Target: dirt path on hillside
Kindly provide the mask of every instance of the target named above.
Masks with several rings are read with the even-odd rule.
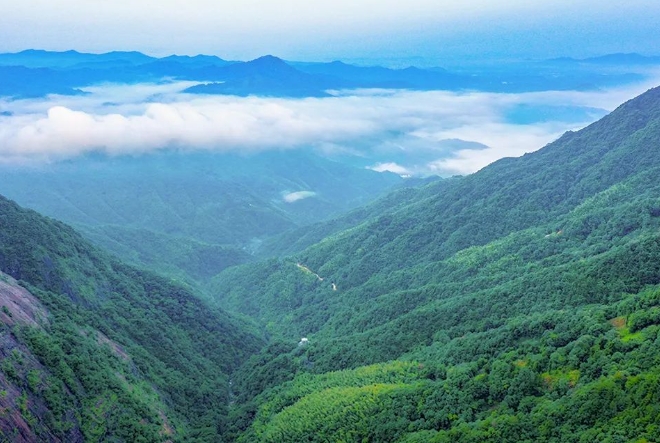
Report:
[[[300,263],[296,263],[296,266],[305,273],[311,274],[312,275],[316,277],[319,282],[323,282],[324,278],[310,269],[306,266]],[[337,285],[333,282],[331,283],[332,289],[333,291],[337,291]]]

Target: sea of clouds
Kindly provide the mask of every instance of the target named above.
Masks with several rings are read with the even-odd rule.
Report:
[[[267,150],[312,149],[329,155],[362,158],[367,167],[381,171],[387,170],[404,175],[446,175],[471,173],[502,157],[517,156],[537,150],[566,131],[583,127],[625,101],[655,85],[650,82],[600,91],[553,91],[515,94],[472,92],[381,90],[337,91],[333,97],[298,99],[192,95],[179,92],[192,84],[184,82],[131,85],[103,85],[84,89],[85,94],[78,96],[50,96],[44,99],[0,100],[0,158],[4,163],[54,161],[92,152],[102,152],[110,155],[141,154],[164,149],[259,152]],[[600,111],[583,113],[579,119],[546,119],[524,124],[513,122],[506,116],[520,104],[532,109],[536,106],[566,106]]]

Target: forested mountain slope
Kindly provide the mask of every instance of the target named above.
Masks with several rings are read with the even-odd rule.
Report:
[[[322,241],[297,255],[295,259],[346,289],[363,284],[376,275],[385,276],[400,269],[444,259],[468,247],[481,245],[514,232],[552,222],[556,226],[558,219],[598,193],[641,174],[646,174],[660,164],[660,150],[653,148],[660,143],[660,88],[656,88],[620,107],[609,115],[577,133],[568,133],[539,151],[516,158],[503,159],[470,176],[428,185],[433,192],[421,191],[418,197],[394,206],[395,210],[374,211],[373,215],[359,225]],[[235,299],[237,303],[227,305],[240,309],[243,297],[232,298],[221,291],[219,297],[226,301]],[[216,280],[229,282],[231,271]],[[643,191],[654,183],[640,183]],[[269,267],[272,261],[253,266]]]
[[[241,405],[233,409],[233,436],[242,441],[491,441],[554,441],[571,442],[660,440],[660,337],[660,151],[660,89],[656,88],[626,103],[605,118],[578,132],[569,133],[537,152],[514,159],[504,159],[468,177],[431,184],[424,193],[381,215],[377,214],[290,257],[228,269],[214,279],[213,291],[221,305],[254,317],[273,336],[272,343],[233,376]]]
[[[0,196],[0,299],[2,303],[0,341],[2,390],[0,400],[4,411],[0,423],[2,441],[147,441],[182,440],[217,441],[223,428],[229,402],[229,374],[262,346],[262,341],[247,324],[217,309],[210,309],[188,289],[169,280],[125,265],[96,249],[68,226],[18,206]]]
[[[187,275],[197,279],[208,278],[228,266],[249,261],[248,252],[266,238],[290,229],[322,220],[370,201],[401,181],[400,177],[352,167],[301,152],[271,152],[252,155],[182,152],[164,152],[135,157],[92,156],[46,165],[0,165],[0,193],[27,207],[74,225],[97,244],[134,263],[181,276]]]
[[[408,179],[397,185],[390,193],[368,204],[359,207],[335,218],[290,230],[265,239],[254,252],[255,257],[266,258],[290,255],[303,250],[327,237],[365,222],[375,216],[395,212],[414,201],[420,200],[436,193],[439,187],[443,186],[447,181],[437,177],[429,177],[422,179]],[[433,186],[423,186],[432,182]]]

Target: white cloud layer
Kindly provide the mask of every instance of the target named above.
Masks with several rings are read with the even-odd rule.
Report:
[[[3,162],[52,161],[91,152],[103,152],[112,155],[143,153],[163,149],[231,151],[259,151],[275,149],[312,149],[351,153],[373,159],[374,169],[391,170],[394,166],[401,173],[437,173],[443,175],[470,173],[502,157],[515,156],[538,149],[569,129],[574,129],[590,122],[548,121],[536,124],[521,125],[508,122],[504,114],[518,104],[537,105],[586,106],[611,110],[619,104],[649,88],[650,84],[596,92],[545,92],[518,94],[388,91],[363,91],[327,98],[285,99],[219,96],[195,96],[177,93],[187,84],[165,85],[113,86],[90,88],[88,95],[80,97],[51,97],[46,100],[0,101],[0,158]],[[469,144],[448,151],[443,147],[457,139],[487,146],[471,150]],[[423,163],[405,162],[400,159],[412,159],[421,153],[425,154]]]
[[[377,172],[392,172],[399,175],[404,176],[410,176],[411,172],[405,167],[394,162],[388,162],[384,163],[378,163],[368,168]]]
[[[298,201],[316,196],[316,192],[310,191],[299,191],[295,192],[286,193],[283,197],[283,201],[287,203],[293,203]]]

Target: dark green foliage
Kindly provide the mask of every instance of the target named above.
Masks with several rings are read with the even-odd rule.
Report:
[[[259,319],[269,332],[295,340],[308,336],[309,344],[301,348],[293,344],[275,354],[261,353],[258,366],[273,369],[270,381],[246,364],[233,377],[260,380],[255,388],[246,383],[244,405],[234,413],[237,430],[246,429],[242,441],[351,441],[526,442],[656,441],[660,437],[657,381],[660,370],[658,347],[660,272],[660,89],[654,89],[580,132],[569,133],[537,153],[498,162],[473,175],[432,184],[386,209],[357,217],[358,225],[325,239],[292,257],[230,268],[214,279],[212,287],[221,305]],[[416,378],[363,380],[356,374],[377,362],[379,369],[404,362],[423,367]],[[340,381],[330,386],[319,383],[331,370]],[[332,225],[321,225],[315,230],[332,232]]]
[[[350,436],[349,440],[390,441],[414,441],[415,435],[425,435],[426,441],[598,441],[620,435],[630,440],[645,438],[652,442],[658,435],[658,378],[660,359],[657,350],[660,328],[655,324],[635,334],[626,328],[625,317],[633,318],[642,306],[659,305],[660,287],[653,287],[610,304],[589,305],[572,310],[548,310],[544,313],[513,318],[504,326],[438,341],[402,357],[404,361],[319,375],[299,374],[295,379],[257,397],[253,424],[241,441],[325,441]],[[394,363],[411,371],[407,377],[387,374]],[[353,407],[358,416],[350,415]]]
[[[54,430],[63,435],[67,427],[67,415],[76,409],[79,415],[78,420],[86,440],[95,442],[100,436],[109,435],[125,441],[159,441],[162,423],[154,404],[158,395],[147,385],[138,390],[140,379],[131,374],[131,368],[110,352],[108,348],[100,348],[95,335],[81,333],[80,328],[69,322],[59,322],[45,331],[35,328],[27,328],[19,330],[19,337],[52,374],[45,381],[42,393],[34,374],[28,374],[28,385],[33,392],[42,394],[48,407]]]
[[[259,348],[261,343],[245,324],[216,309],[209,308],[185,288],[165,279],[120,263],[93,248],[69,227],[19,207],[0,197],[0,270],[18,279],[38,298],[51,313],[51,323],[44,332],[35,328],[22,328],[16,334],[39,359],[53,377],[53,389],[43,393],[55,421],[61,420],[64,399],[73,396],[74,408],[80,411],[83,433],[92,441],[92,435],[108,433],[124,441],[159,440],[163,421],[159,414],[169,417],[179,437],[203,429],[214,440],[226,414],[228,399],[228,374]],[[105,342],[116,351],[114,357],[101,348]],[[63,389],[72,394],[62,398]]]
[[[30,395],[41,395],[49,406],[53,432],[65,433],[67,410],[82,411],[75,418],[87,440],[108,431],[119,440],[163,439],[160,413],[167,415],[181,440],[261,442],[344,441],[453,442],[654,442],[660,438],[660,165],[660,89],[654,89],[581,132],[567,134],[538,153],[500,161],[471,176],[430,183],[423,188],[402,190],[368,207],[331,222],[312,227],[308,237],[294,243],[289,236],[268,244],[267,252],[291,250],[296,254],[225,269],[209,286],[220,304],[254,320],[260,330],[203,304],[184,287],[112,260],[89,246],[67,227],[0,199],[0,270],[21,279],[52,313],[50,323],[39,328],[16,328],[13,334],[44,366],[27,368],[20,353],[3,360],[1,376],[24,389],[13,394],[17,407],[30,419]],[[330,234],[309,248],[300,248]]]

